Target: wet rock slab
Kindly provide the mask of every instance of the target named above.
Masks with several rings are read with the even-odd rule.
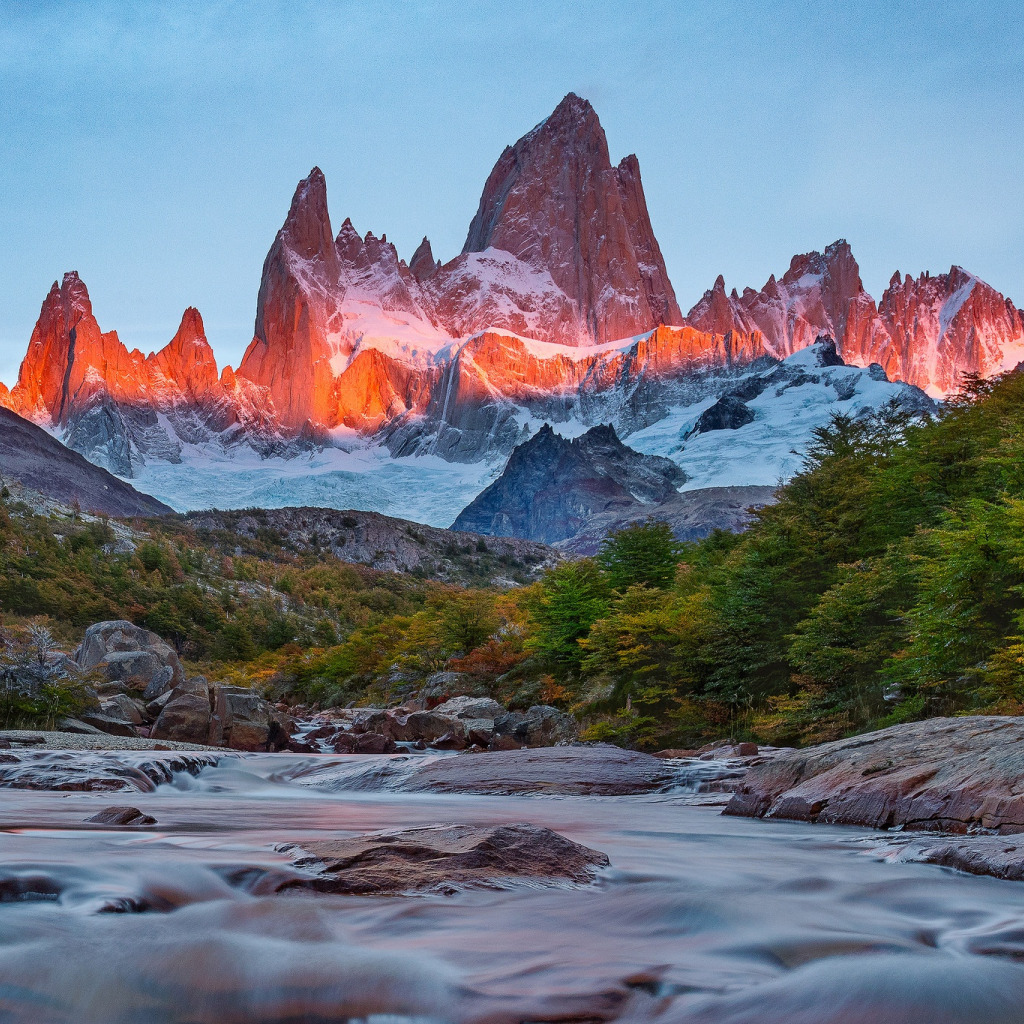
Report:
[[[909,859],[943,866],[973,874],[988,875],[1007,880],[1024,881],[1024,837],[990,836],[981,835],[947,839],[936,845],[925,846]]]
[[[650,755],[606,745],[539,748],[464,754],[439,760],[425,766],[402,782],[401,790],[446,793],[506,794],[544,793],[562,795],[624,795],[653,791],[672,783],[676,773],[666,762]]]
[[[956,833],[978,828],[1004,833],[1024,832],[1024,790],[1019,783],[1024,775],[1024,717],[975,716],[937,719],[895,726],[881,731],[801,750],[781,752],[768,763],[753,766],[738,786],[724,813],[838,824],[855,824],[883,828],[896,826]]]
[[[296,866],[316,870],[317,878],[287,883],[287,888],[297,887],[342,894],[383,894],[422,890],[443,890],[466,885],[498,885],[509,879],[582,883],[591,881],[596,870],[609,864],[608,856],[570,840],[546,828],[528,824],[481,826],[444,824],[399,831],[380,832],[344,838],[309,841],[296,848]]]
[[[0,751],[0,788],[85,792],[102,791],[125,791],[152,792],[157,786],[170,782],[174,774],[181,772],[197,775],[205,768],[216,765],[222,758],[221,754],[140,752],[62,751]]]

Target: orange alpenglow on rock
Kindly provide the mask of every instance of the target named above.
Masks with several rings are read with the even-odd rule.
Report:
[[[341,427],[369,435],[384,431],[393,452],[429,451],[470,462],[488,444],[508,450],[521,428],[508,411],[512,404],[547,418],[553,399],[568,417],[596,396],[769,356],[783,359],[827,334],[848,364],[880,363],[887,375],[942,395],[956,390],[964,372],[990,376],[1024,359],[1024,320],[1011,301],[957,266],[941,276],[894,277],[878,304],[864,289],[857,263],[845,239],[794,258],[782,278],[771,276],[761,290],[728,291],[721,276],[683,318],[649,219],[637,159],[632,155],[613,166],[601,122],[588,101],[570,93],[547,118],[502,153],[488,178],[461,254],[442,265],[424,237],[407,265],[387,237],[358,233],[348,218],[333,235],[324,176],[317,167],[300,183],[264,263],[257,301],[254,336],[237,370],[218,368],[197,309],[188,308],[170,344],[148,358],[99,329],[84,282],[72,271],[47,294],[14,389],[0,388],[0,405],[63,430],[100,407],[110,422],[86,433],[100,441],[120,432],[140,451],[150,442],[141,434],[171,430],[162,449],[178,451],[197,436],[194,427],[271,452],[283,437],[323,437],[323,431]],[[457,438],[458,431],[475,432],[478,444]],[[156,411],[170,416],[156,425]]]
[[[255,336],[245,353],[236,374],[266,388],[286,429],[299,430],[307,423],[333,426],[338,418],[333,386],[337,375],[333,362],[339,352],[333,340],[343,329],[341,305],[345,292],[329,217],[325,179],[319,168],[313,168],[309,176],[298,184],[287,217],[264,262],[257,303]]]
[[[627,156],[616,168],[611,165],[606,137],[595,111],[587,101],[570,92],[546,120],[504,152],[490,174],[462,251],[466,254],[496,249],[512,254],[527,265],[547,273],[570,302],[575,315],[574,334],[547,339],[580,344],[600,343],[632,337],[665,323],[678,325],[682,318],[648,214],[636,156]]]

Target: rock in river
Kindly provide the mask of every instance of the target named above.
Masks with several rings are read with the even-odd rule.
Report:
[[[1024,717],[973,716],[935,719],[894,726],[884,730],[810,748],[783,752],[772,760],[752,767],[738,787],[724,813],[831,823],[963,832],[978,827],[1003,833],[1024,832],[1024,794],[1019,785],[1024,772]]]
[[[111,806],[86,819],[86,823],[92,823],[119,826],[135,826],[156,824],[156,818],[146,814],[137,808],[129,806]]]
[[[671,782],[675,772],[666,762],[647,754],[601,744],[590,746],[547,747],[469,754],[441,759],[425,766],[410,776],[400,787],[407,791],[502,794],[524,793],[619,795],[656,790]]]
[[[287,883],[287,887],[311,888],[325,892],[355,894],[391,893],[477,884],[492,886],[508,879],[524,878],[555,881],[588,882],[596,869],[609,865],[606,855],[574,842],[546,828],[528,824],[485,826],[443,824],[400,831],[383,832],[302,843],[295,864],[318,872],[314,880]]]

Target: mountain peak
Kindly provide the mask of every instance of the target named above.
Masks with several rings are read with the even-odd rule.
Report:
[[[570,91],[558,104],[550,115],[538,127],[544,126],[550,129],[566,129],[590,132],[597,130],[603,134],[597,114],[590,102]]]
[[[423,282],[435,273],[439,265],[434,258],[429,240],[425,235],[417,247],[409,263],[409,269],[417,281]]]
[[[503,152],[488,177],[462,253],[482,252],[490,248],[506,251],[535,270],[546,272],[575,309],[577,323],[575,343],[601,342],[643,333],[663,323],[680,323],[681,316],[650,221],[636,157],[624,159],[617,169],[611,165],[605,133],[591,104],[570,92],[549,117]]]
[[[318,167],[314,167],[308,176],[300,181],[296,187],[286,219],[281,229],[280,236],[290,250],[303,259],[321,259],[330,265],[336,262],[333,237],[328,209],[326,183],[323,173]]]

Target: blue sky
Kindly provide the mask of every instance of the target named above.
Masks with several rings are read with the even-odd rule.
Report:
[[[89,287],[100,324],[146,352],[167,342],[187,304],[200,308],[219,358],[235,362],[251,336],[261,264],[299,179],[316,163],[327,176],[333,224],[350,215],[358,231],[385,232],[407,258],[425,233],[442,260],[459,252],[486,176],[502,148],[541,120],[570,89],[592,100],[607,131],[613,158],[638,153],[653,223],[684,311],[723,272],[729,286],[761,286],[770,273],[784,271],[792,254],[849,238],[869,289],[878,298],[893,270],[939,272],[958,262],[1024,304],[1024,131],[1024,66],[1020,54],[1024,12],[1017,3],[672,2],[356,2],[54,3],[5,0],[0,28],[0,379],[12,382],[46,290],[67,269],[78,269]]]

